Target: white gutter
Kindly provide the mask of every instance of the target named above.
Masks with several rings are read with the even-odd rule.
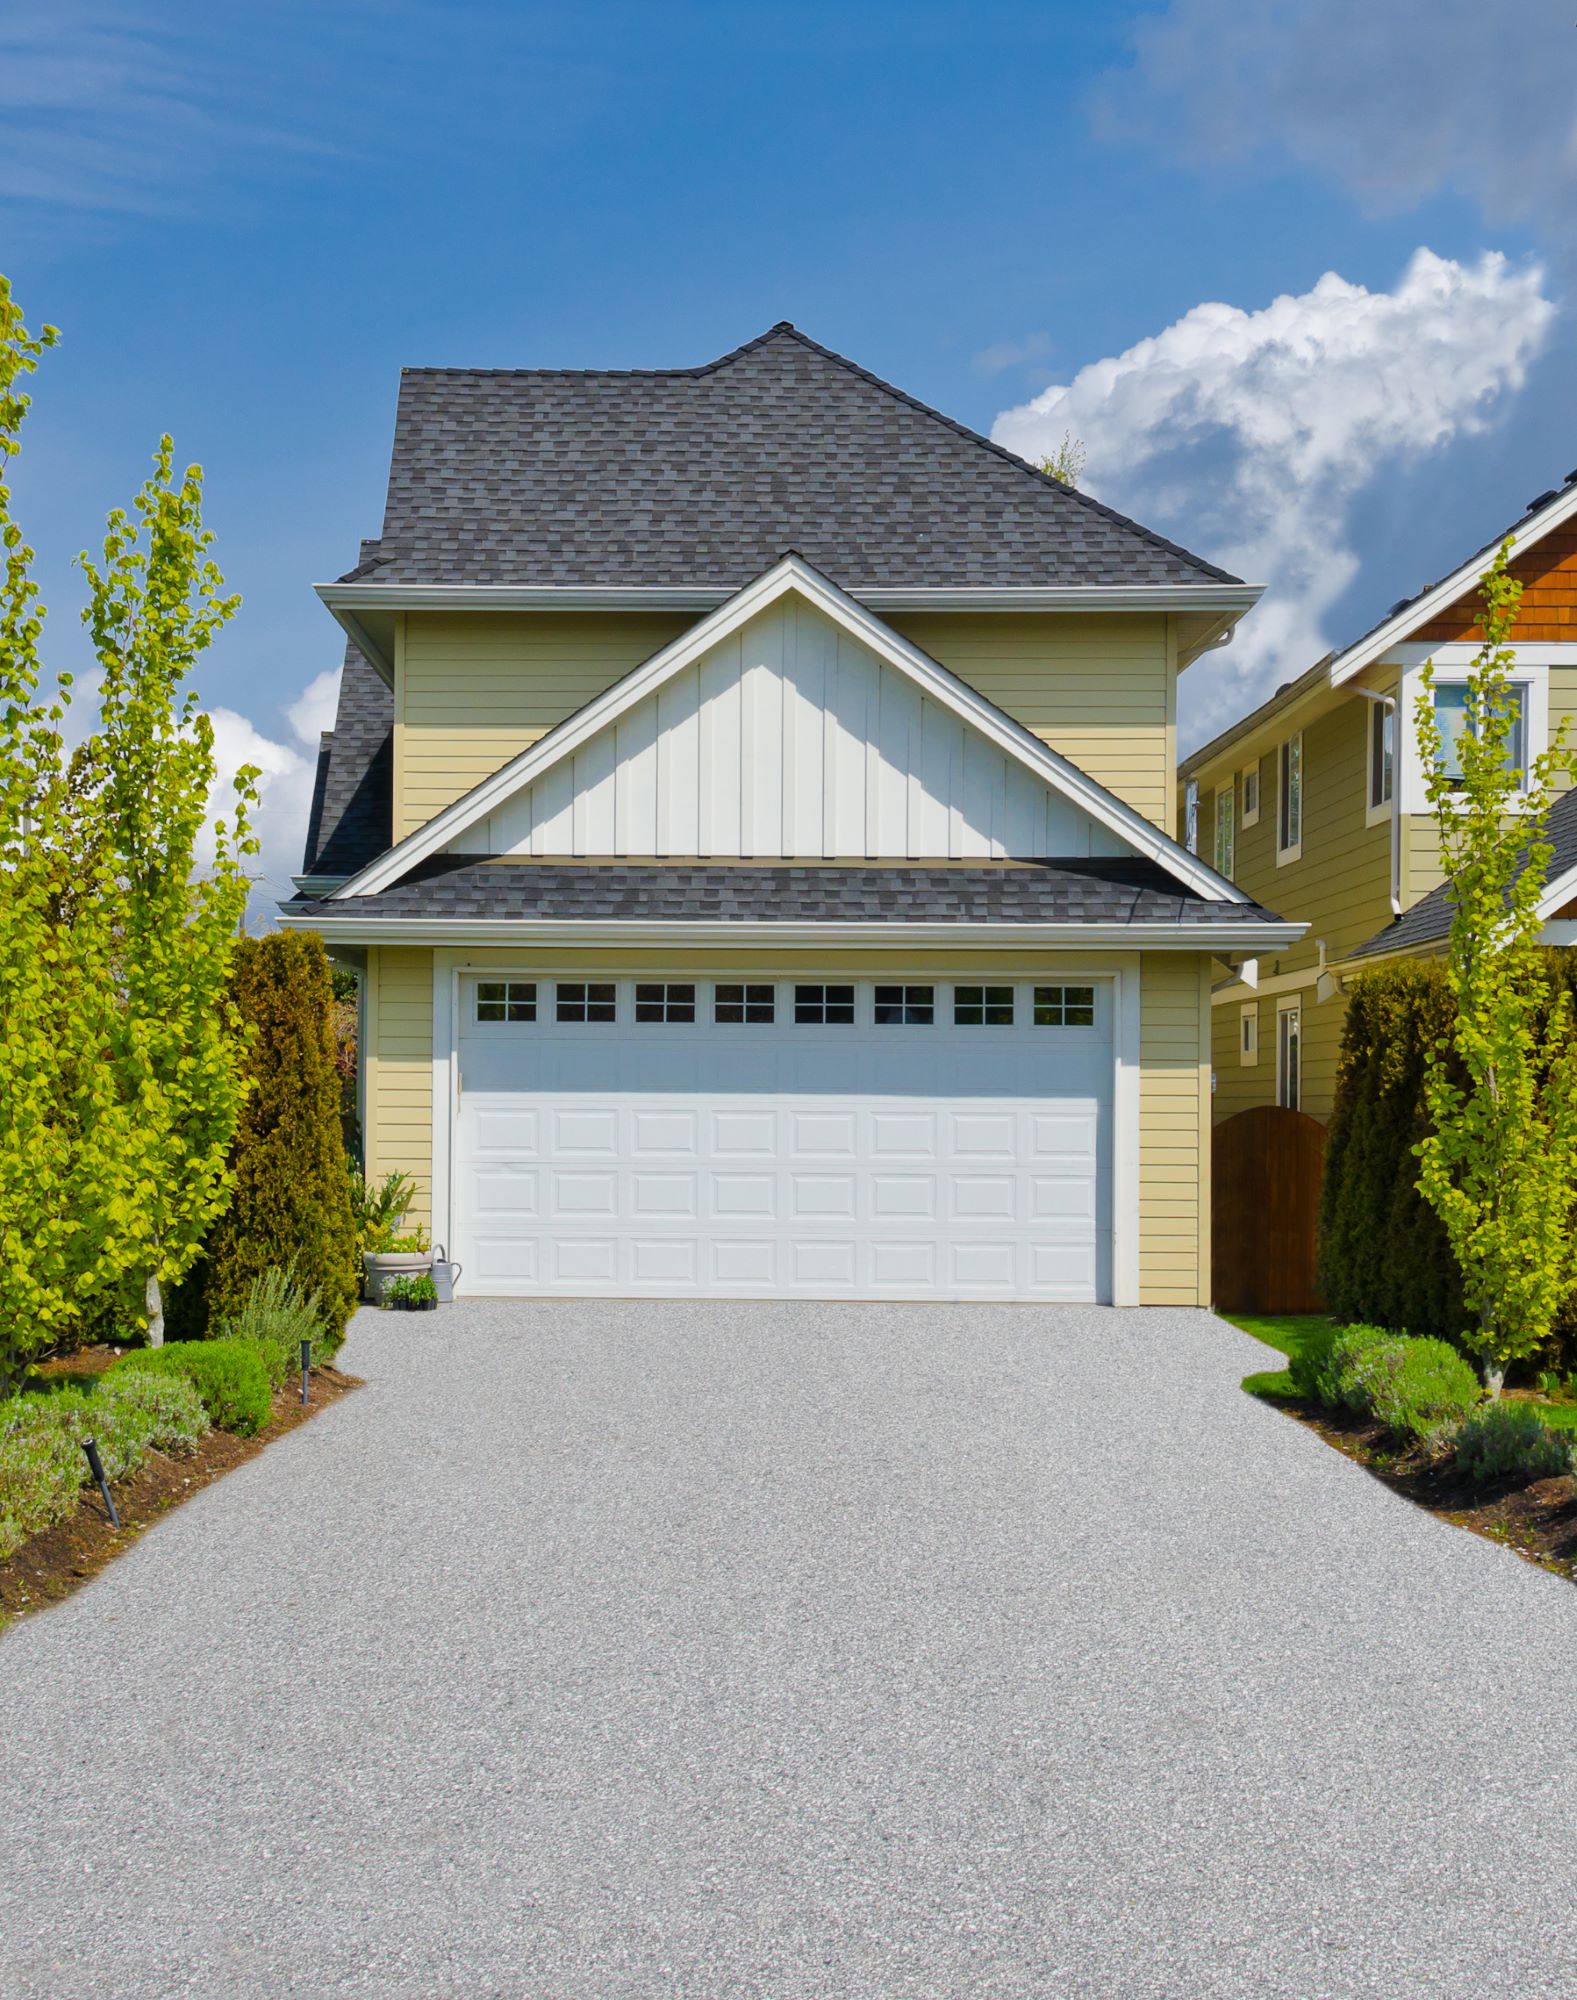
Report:
[[[639,610],[702,611],[714,609],[740,593],[738,587],[646,586],[543,586],[400,584],[370,582],[314,584],[316,595],[343,623],[365,610],[582,611]],[[1169,586],[949,587],[852,586],[845,593],[870,609],[887,611],[974,610],[1198,611],[1241,614],[1254,607],[1265,585],[1210,583]]]
[[[1305,923],[1101,923],[841,922],[615,921],[520,918],[356,917],[334,915],[332,903],[319,912],[280,912],[281,926],[315,931],[332,942],[471,945],[504,944],[675,948],[705,946],[756,950],[853,946],[898,949],[919,947],[1013,950],[1083,948],[1276,953],[1292,947],[1309,928]]]

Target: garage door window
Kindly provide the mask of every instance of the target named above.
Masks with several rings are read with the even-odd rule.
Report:
[[[556,1019],[562,1023],[613,1023],[616,1018],[616,988],[614,982],[559,982],[556,991]]]
[[[934,1021],[934,988],[930,986],[910,985],[876,985],[874,997],[874,1019],[877,1026],[906,1025],[932,1025]]]
[[[635,1016],[638,1023],[694,1023],[696,990],[693,984],[678,984],[638,983],[635,990]]]
[[[478,1022],[534,1022],[537,1017],[537,990],[534,983],[508,982],[480,982],[476,989],[476,1018]]]
[[[852,1025],[854,1021],[854,986],[850,985],[818,985],[802,984],[795,987],[794,1018],[797,1025]]]
[[[715,988],[714,1017],[718,1025],[750,1025],[773,1024],[775,1017],[775,989],[770,983],[752,984],[720,984]]]
[[[954,991],[954,1023],[958,1026],[980,1026],[987,1025],[1012,1026],[1014,1019],[1014,989],[1008,985],[993,986],[957,986]]]
[[[1092,986],[1072,985],[1068,986],[1037,986],[1034,990],[1034,1023],[1038,1026],[1067,1027],[1093,1027],[1095,1020],[1094,991]]]

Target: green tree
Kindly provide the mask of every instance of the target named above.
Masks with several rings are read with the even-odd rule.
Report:
[[[1571,773],[1573,758],[1562,736],[1524,770],[1512,761],[1518,715],[1509,642],[1522,590],[1509,570],[1509,539],[1489,569],[1482,590],[1484,639],[1468,677],[1463,726],[1448,746],[1435,711],[1433,663],[1425,667],[1416,718],[1425,776],[1453,906],[1445,975],[1455,1009],[1451,1030],[1431,1051],[1424,1082],[1431,1129],[1417,1145],[1420,1190],[1439,1216],[1461,1269],[1465,1303],[1475,1322],[1463,1338],[1478,1355],[1487,1390],[1498,1397],[1507,1367],[1545,1342],[1576,1278],[1567,1239],[1577,1185],[1577,1055],[1569,990],[1555,980],[1538,945],[1541,900],[1553,851],[1545,830],[1558,776]]]
[[[7,476],[30,401],[21,386],[59,336],[53,326],[31,335],[6,279],[0,275],[0,793],[0,1272],[0,1392],[20,1375],[28,1356],[64,1335],[113,1271],[100,1192],[118,1137],[120,1107],[101,1058],[109,1009],[108,946],[87,803],[61,729],[70,700],[70,677],[61,675],[57,694],[43,695],[40,644],[45,615],[32,572],[34,554],[12,512]]]
[[[1086,449],[1082,440],[1065,431],[1063,439],[1055,452],[1039,460],[1039,469],[1047,475],[1072,488],[1077,488],[1084,473],[1086,461]]]
[[[257,850],[249,821],[257,772],[249,766],[237,774],[232,817],[213,821],[214,860],[202,868],[200,849],[216,775],[212,725],[183,684],[197,658],[237,608],[208,552],[214,537],[201,526],[201,469],[174,476],[172,440],[164,436],[131,515],[117,508],[109,517],[101,561],[81,558],[91,594],[83,615],[103,677],[100,726],[81,759],[104,859],[99,875],[115,938],[115,997],[108,1056],[118,1100],[128,1115],[105,1201],[123,1271],[141,1281],[151,1345],[162,1342],[164,1288],[188,1271],[231,1190],[230,1156],[245,1087],[241,1063],[245,1035],[230,989],[230,970],[249,889],[243,861]]]
[[[217,1321],[240,1312],[252,1283],[271,1267],[290,1268],[302,1289],[318,1294],[324,1319],[337,1340],[358,1303],[362,1266],[343,1146],[329,967],[321,939],[314,934],[291,932],[241,940],[233,967],[231,991],[251,1034],[244,1065],[251,1084],[235,1137],[231,1202],[209,1232],[202,1257],[172,1303],[172,1321],[179,1331],[212,1332]]]

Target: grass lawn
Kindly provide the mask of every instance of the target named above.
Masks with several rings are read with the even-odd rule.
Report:
[[[1329,1316],[1320,1314],[1269,1316],[1221,1314],[1232,1324],[1289,1358],[1300,1353],[1307,1342],[1329,1331],[1336,1324]],[[1285,1368],[1251,1374],[1243,1379],[1242,1387],[1245,1391],[1273,1400],[1294,1398],[1295,1393],[1290,1375]]]

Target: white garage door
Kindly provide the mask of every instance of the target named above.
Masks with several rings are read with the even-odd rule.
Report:
[[[455,1246],[471,1294],[863,1297],[1106,1300],[1111,1292],[1112,991],[1109,981],[887,982],[602,982],[519,977],[462,980],[454,1164]]]

